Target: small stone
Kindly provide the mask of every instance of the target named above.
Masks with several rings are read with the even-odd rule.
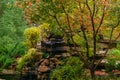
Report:
[[[47,66],[42,65],[44,66],[39,66],[38,71],[39,72],[46,72],[50,71],[50,68]]]
[[[45,59],[41,64],[42,65],[46,65],[46,66],[50,64],[50,63],[49,59]]]

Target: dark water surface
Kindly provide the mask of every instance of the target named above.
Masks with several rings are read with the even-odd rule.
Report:
[[[6,74],[0,74],[0,79],[11,80],[21,80],[20,77],[20,75],[16,75]]]
[[[37,75],[31,75],[29,74],[25,76],[21,76],[20,74],[13,74],[15,75],[11,74],[0,74],[0,80],[3,80],[1,79],[6,80],[37,80]]]

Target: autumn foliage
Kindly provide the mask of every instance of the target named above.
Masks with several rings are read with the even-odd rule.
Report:
[[[19,0],[17,1],[16,1],[15,5],[19,7],[20,8],[22,8],[25,12],[25,17],[27,20],[28,24],[36,22],[33,20],[35,19],[36,21],[35,17],[36,19],[37,15],[39,15],[37,10],[36,9],[38,5],[40,2],[40,0]]]

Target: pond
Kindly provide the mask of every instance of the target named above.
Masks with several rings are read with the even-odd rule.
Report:
[[[20,77],[20,75],[7,74],[0,74],[0,79],[7,80],[21,80]]]
[[[28,73],[27,75],[14,74],[0,74],[0,80],[3,80],[1,79],[6,80],[37,80],[37,75]]]

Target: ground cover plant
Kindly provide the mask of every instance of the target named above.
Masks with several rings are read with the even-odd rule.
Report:
[[[69,80],[76,80],[80,79],[80,78],[84,73],[85,70],[83,68],[83,64],[78,57],[72,57],[67,59],[65,59],[67,60],[63,62],[63,65],[54,70],[53,71],[51,74],[51,79],[64,80],[62,79]]]

